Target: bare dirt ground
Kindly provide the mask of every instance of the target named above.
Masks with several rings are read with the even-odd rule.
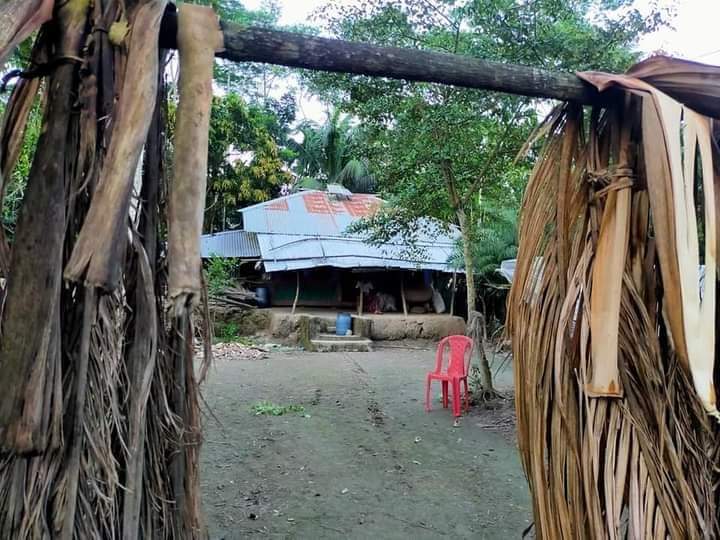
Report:
[[[275,352],[266,359],[217,361],[203,392],[216,419],[206,418],[206,440],[202,455],[202,469],[204,506],[212,539],[234,539],[250,537],[292,538],[425,539],[445,537],[493,539],[519,538],[530,522],[529,496],[514,442],[512,406],[490,411],[473,410],[454,429],[450,412],[437,403],[438,385],[433,388],[434,410],[428,414],[423,409],[424,375],[434,364],[434,350],[383,349],[372,353],[331,353]],[[251,408],[260,401],[303,406],[305,410],[277,416],[255,415]],[[499,374],[499,387],[510,386],[510,373]]]

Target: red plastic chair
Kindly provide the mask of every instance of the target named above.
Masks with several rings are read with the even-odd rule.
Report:
[[[453,415],[457,417],[461,416],[460,390],[462,382],[464,386],[465,402],[465,410],[469,410],[468,384],[467,380],[473,345],[473,341],[468,337],[460,335],[453,335],[440,340],[437,350],[435,371],[427,373],[425,409],[428,413],[431,409],[430,398],[431,384],[434,379],[442,382],[442,401],[444,409],[448,407],[448,387],[452,384],[453,406]],[[447,365],[445,362],[445,349],[449,349],[449,355]]]

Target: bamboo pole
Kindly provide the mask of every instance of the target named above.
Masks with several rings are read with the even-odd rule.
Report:
[[[405,292],[404,275],[401,271],[401,297],[403,308],[403,310],[405,318],[407,318],[408,314]]]
[[[293,303],[291,315],[295,315],[296,307],[299,299],[300,289],[300,272],[296,270],[296,291]]]
[[[454,314],[455,301],[457,286],[457,271],[455,270],[453,271],[452,286],[451,300],[450,311],[450,315],[453,316]]]

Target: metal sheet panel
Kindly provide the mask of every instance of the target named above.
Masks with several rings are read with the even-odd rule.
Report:
[[[269,272],[296,270],[321,266],[331,266],[339,268],[387,268],[417,270],[423,269],[452,272],[453,268],[447,263],[454,249],[454,243],[438,242],[432,244],[420,244],[420,253],[418,257],[407,253],[407,247],[401,244],[386,244],[382,246],[373,246],[356,237],[328,237],[297,235],[265,234],[260,233],[258,236],[264,267]]]
[[[201,256],[205,258],[216,256],[228,258],[255,259],[260,259],[261,253],[256,234],[254,233],[242,230],[232,230],[209,235],[203,235],[201,238]]]
[[[516,265],[516,259],[509,259],[501,262],[500,266],[497,270],[508,282],[512,283],[515,271]]]
[[[335,200],[325,192],[317,191],[305,191],[242,209],[244,230],[261,233],[305,234],[310,235],[341,236],[350,223],[375,212],[384,201],[373,195],[355,194],[348,200]]]

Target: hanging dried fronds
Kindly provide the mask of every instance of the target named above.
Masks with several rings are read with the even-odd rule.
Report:
[[[115,114],[113,132],[118,135],[111,138],[97,190],[93,197],[88,214],[65,270],[65,278],[75,281],[84,280],[87,284],[109,290],[119,287],[122,266],[117,264],[122,258],[127,246],[127,222],[134,177],[147,136],[153,114],[157,85],[159,62],[157,53],[161,18],[165,10],[166,0],[150,0],[137,7],[132,16],[132,28],[129,38],[126,68]]]
[[[167,4],[165,0],[74,0],[58,4],[57,15],[36,44],[32,60],[52,66],[49,80],[23,79],[16,87],[4,118],[1,142],[3,178],[11,172],[29,110],[38,92],[47,103],[42,134],[35,156],[12,249],[0,338],[0,538],[156,538],[179,539],[206,537],[200,509],[198,459],[201,436],[198,390],[192,346],[192,312],[170,318],[166,313],[168,288],[164,245],[168,222],[165,206],[168,188],[165,172],[166,93],[163,88],[165,55],[157,50],[160,21]],[[181,212],[172,227],[189,232],[199,227],[194,216],[189,224],[179,223],[189,215]],[[196,136],[189,154],[202,155],[203,139]],[[112,41],[108,29],[120,25],[128,31]],[[188,250],[184,265],[199,268],[199,260]],[[209,61],[203,86],[209,88],[213,62]],[[143,170],[137,167],[144,149]]]
[[[54,394],[54,377],[60,377],[60,290],[65,221],[65,158],[75,150],[68,144],[73,92],[76,83],[77,66],[73,62],[59,65],[50,80],[46,127],[41,134],[28,181],[25,203],[19,219],[8,279],[0,347],[3,375],[0,379],[0,449],[22,453],[45,451],[52,423],[60,420],[51,416],[52,402],[63,398]],[[60,36],[56,45],[58,53],[64,57],[77,57],[84,42],[88,11],[77,9],[76,3],[70,2],[60,9]]]
[[[677,74],[689,66],[664,60],[645,62],[623,77],[592,73],[580,74],[602,90],[615,85],[625,90],[625,98],[594,107],[588,121],[577,108],[565,107],[552,114],[546,126],[548,137],[528,185],[522,209],[518,261],[509,303],[508,325],[513,340],[519,444],[532,495],[538,538],[708,538],[718,536],[717,496],[718,474],[713,460],[718,446],[708,414],[717,415],[713,378],[715,357],[716,211],[711,123],[689,107],[712,111],[720,74],[717,70],[690,78],[707,86],[690,88]],[[682,105],[636,76],[646,76],[679,98],[694,100]],[[704,268],[704,280],[699,280],[699,268]]]
[[[30,79],[20,79],[14,88],[6,107],[1,134],[3,138],[0,142],[0,207],[3,203],[6,188],[25,140],[26,126],[38,94],[41,82],[41,78],[32,78]],[[10,260],[10,253],[5,234],[4,228],[0,227],[0,277],[4,278],[8,275]],[[45,46],[48,41],[41,36],[37,41],[32,54],[32,65],[46,62],[46,55]]]
[[[201,288],[200,244],[204,215],[207,173],[207,152],[202,150],[208,147],[210,112],[212,101],[212,75],[215,52],[222,49],[223,37],[217,17],[211,8],[184,4],[180,6],[178,20],[178,44],[180,59],[180,75],[179,86],[180,102],[177,113],[174,177],[170,192],[169,244],[169,294],[175,305],[175,312],[179,315],[199,301]]]

